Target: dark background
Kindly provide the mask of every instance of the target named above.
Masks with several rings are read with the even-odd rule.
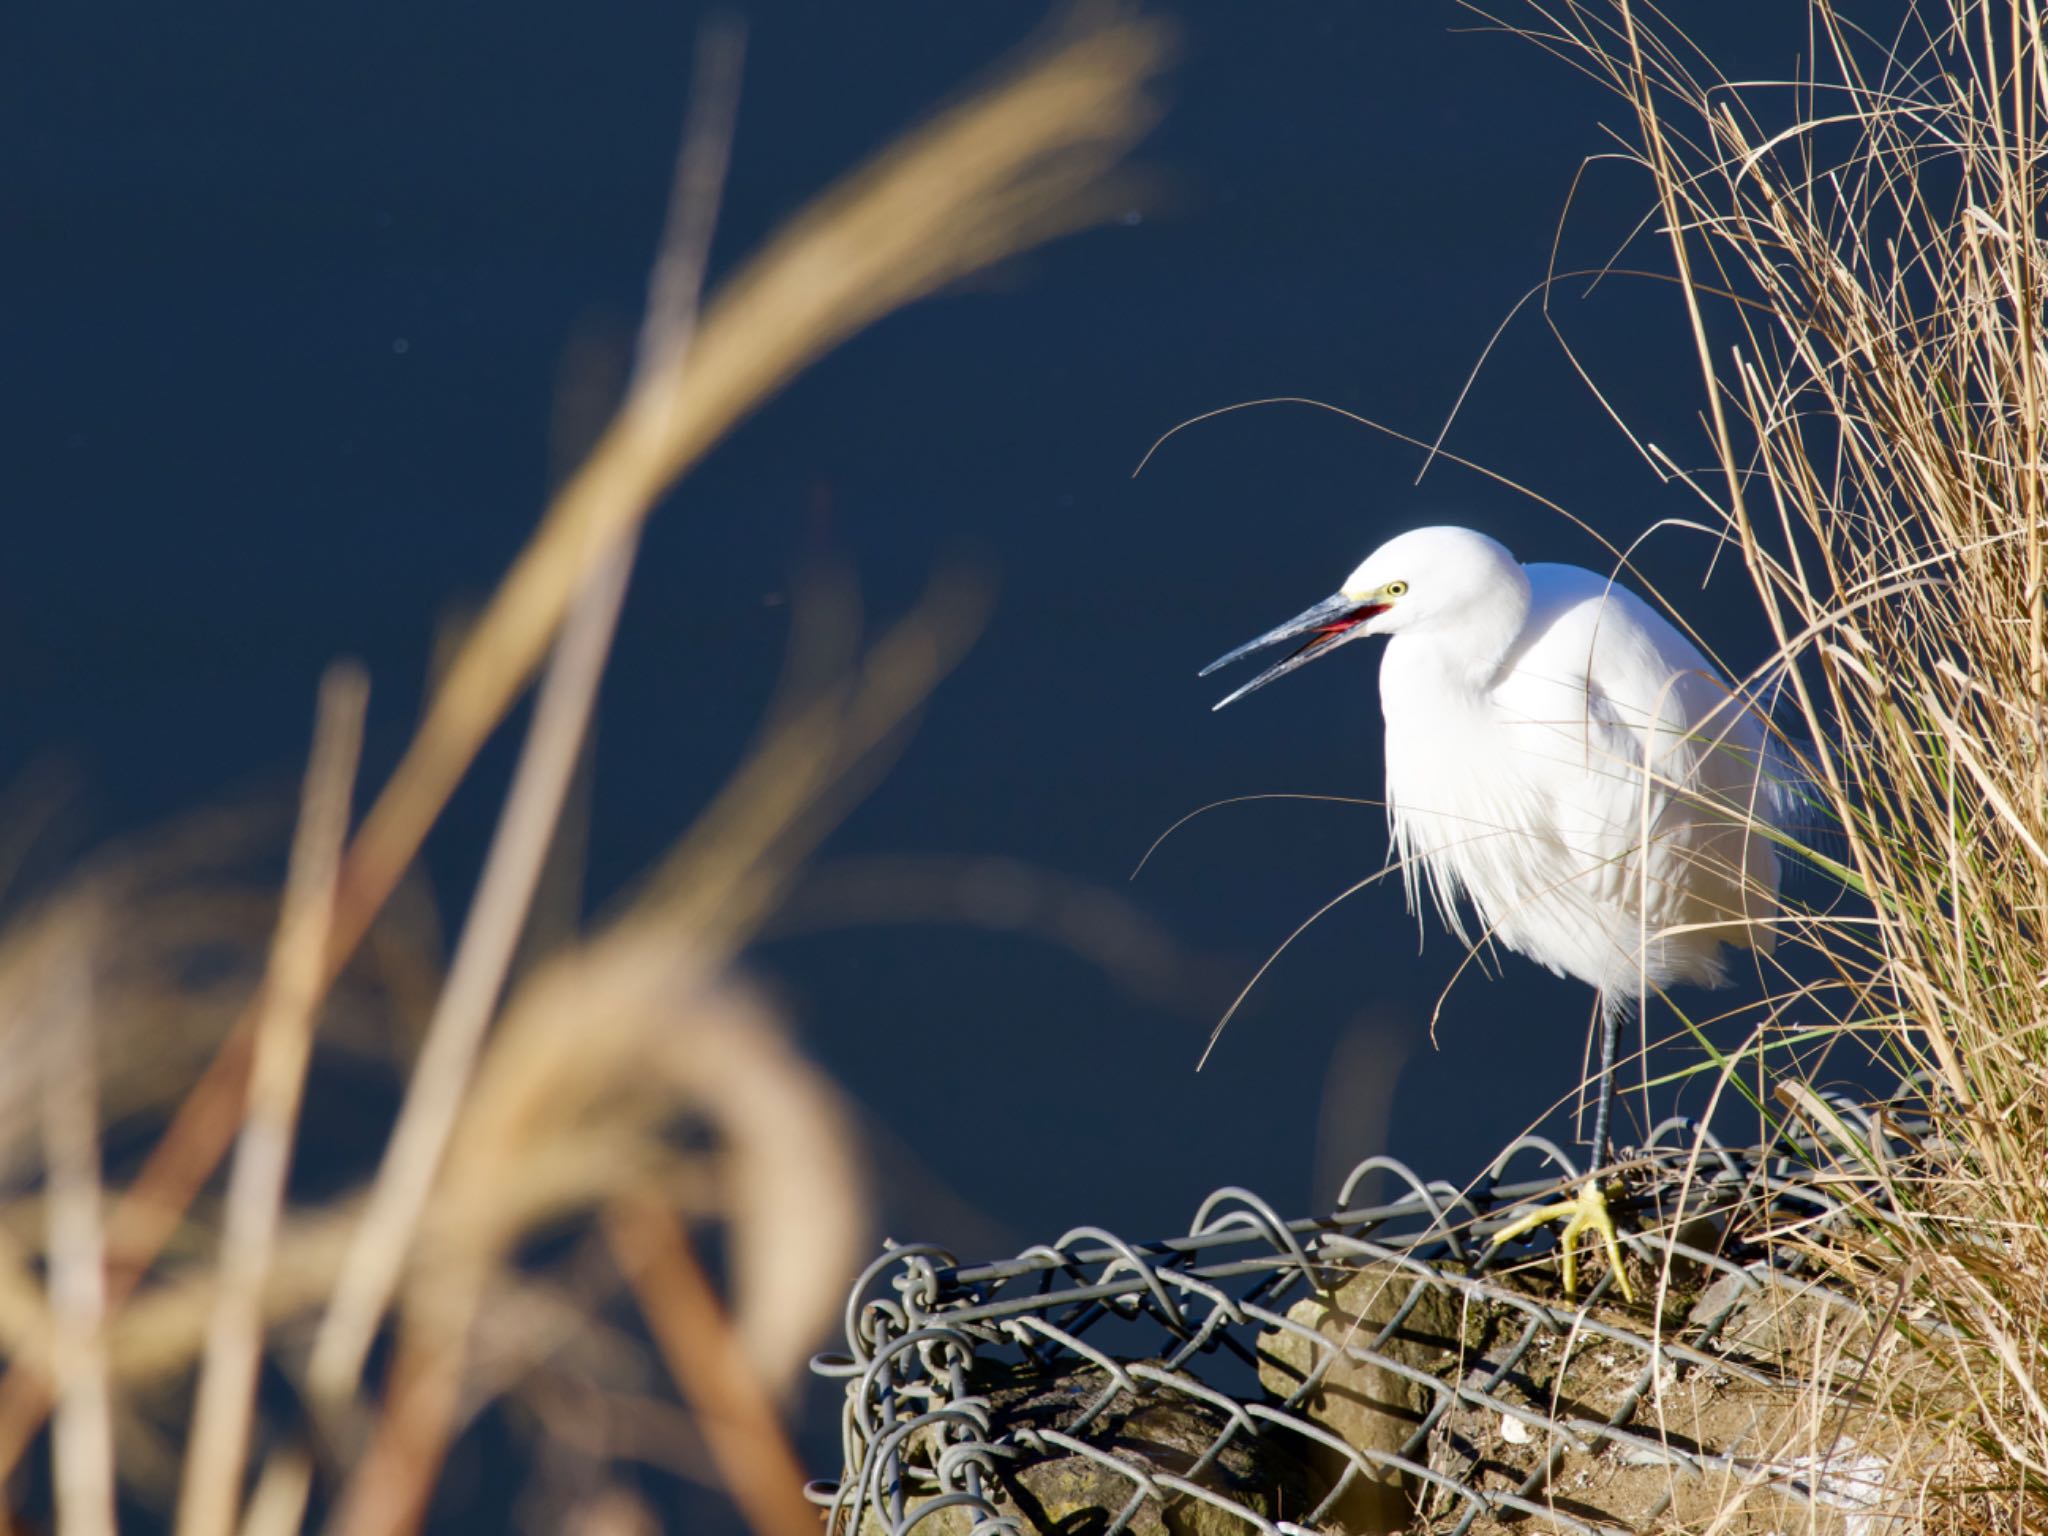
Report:
[[[1186,416],[1263,394],[1313,395],[1429,438],[1510,306],[1542,276],[1576,170],[1627,111],[1567,68],[1450,4],[1166,6],[1182,32],[1167,121],[1140,152],[1153,190],[1124,218],[886,322],[818,366],[724,443],[652,522],[603,703],[589,877],[594,905],[644,871],[728,773],[767,700],[804,573],[849,569],[878,618],[903,611],[937,567],[962,561],[996,579],[994,618],[885,783],[828,845],[826,863],[894,854],[1001,860],[1122,893],[1187,952],[1169,995],[1130,989],[1057,945],[968,923],[789,931],[753,957],[874,1127],[890,1233],[1005,1250],[1089,1221],[1138,1237],[1180,1230],[1208,1188],[1243,1183],[1291,1214],[1327,1201],[1351,1160],[1386,1147],[1434,1177],[1464,1178],[1577,1082],[1590,995],[1516,958],[1450,992],[1433,1049],[1425,1023],[1461,952],[1433,928],[1423,949],[1392,885],[1364,891],[1310,931],[1266,977],[1199,1076],[1194,1059],[1229,995],[1292,927],[1384,856],[1378,809],[1300,801],[1232,806],[1185,827],[1128,887],[1137,857],[1178,816],[1217,798],[1271,790],[1376,795],[1379,726],[1369,645],[1212,717],[1227,679],[1195,680],[1208,659],[1322,596],[1384,536],[1425,521],[1469,522],[1531,558],[1603,563],[1598,545],[1549,510],[1444,462],[1417,488],[1418,451],[1327,413],[1271,406],[1193,427],[1130,478],[1151,440]],[[375,677],[370,775],[387,770],[415,719],[432,635],[453,602],[486,594],[532,527],[553,476],[548,431],[564,355],[577,335],[630,329],[658,231],[682,113],[697,7],[408,4],[14,7],[0,26],[1,357],[7,539],[0,565],[0,778],[68,763],[81,846],[241,792],[295,782],[321,666],[353,653]],[[776,4],[751,7],[744,93],[715,265],[727,269],[802,201],[1038,27],[1038,6]],[[1618,542],[1696,506],[1641,465],[1531,309],[1505,333],[1451,433],[1448,446],[1550,496]],[[1691,345],[1671,290],[1620,280],[1559,293],[1555,316],[1638,430],[1689,462],[1705,458]],[[1739,569],[1699,591],[1706,541],[1666,532],[1643,557],[1735,667],[1760,658]],[[1649,204],[1642,176],[1606,163],[1582,183],[1560,264],[1581,267],[1614,254]],[[511,753],[497,744],[431,846],[431,871],[452,918],[475,870]],[[1702,37],[1728,69],[1785,73],[1803,39],[1789,10],[1772,33],[1701,6]]]

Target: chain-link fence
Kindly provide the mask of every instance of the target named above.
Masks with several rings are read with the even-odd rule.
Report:
[[[1221,1188],[1201,1203],[1185,1236],[1137,1243],[1085,1226],[1003,1262],[965,1263],[931,1246],[892,1247],[863,1275],[847,1305],[848,1354],[819,1357],[815,1369],[845,1382],[843,1479],[811,1487],[837,1536],[1152,1532],[1487,1531],[1541,1515],[1527,1530],[1628,1531],[1750,1497],[1756,1517],[1723,1529],[1865,1530],[1883,1465],[1836,1426],[1831,1437],[1793,1436],[1784,1423],[1808,1340],[1868,1324],[1859,1302],[1818,1285],[1775,1233],[1812,1224],[1873,1193],[1844,1184],[1801,1131],[1763,1147],[1735,1151],[1690,1121],[1671,1120],[1627,1161],[1614,1203],[1641,1303],[1623,1308],[1605,1266],[1580,1305],[1559,1293],[1550,1228],[1494,1247],[1516,1208],[1576,1183],[1573,1161],[1547,1138],[1520,1139],[1469,1189],[1424,1180],[1394,1158],[1373,1157],[1351,1172],[1332,1216],[1289,1222],[1249,1190]],[[1877,1148],[1909,1157],[1917,1129],[1876,1108],[1835,1101],[1843,1122]]]

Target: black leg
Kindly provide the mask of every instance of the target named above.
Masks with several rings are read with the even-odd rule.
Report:
[[[1624,1300],[1633,1303],[1635,1295],[1624,1264],[1615,1225],[1607,1206],[1607,1191],[1600,1175],[1608,1157],[1611,1109],[1615,1088],[1615,1057],[1624,1009],[1608,1010],[1604,997],[1601,1012],[1602,1043],[1599,1090],[1595,1114],[1592,1160],[1578,1194],[1573,1199],[1532,1209],[1500,1228],[1491,1238],[1495,1247],[1549,1222],[1562,1220],[1566,1223],[1559,1239],[1566,1296],[1573,1295],[1576,1282],[1576,1242],[1581,1233],[1593,1233],[1601,1242]]]
[[[1590,1173],[1596,1173],[1606,1164],[1609,1148],[1610,1114],[1615,1087],[1614,1080],[1615,1061],[1621,1017],[1618,1011],[1607,1008],[1603,1000],[1601,1025],[1602,1041],[1599,1092],[1595,1114]]]

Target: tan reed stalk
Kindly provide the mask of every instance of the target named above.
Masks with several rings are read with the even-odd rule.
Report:
[[[332,669],[322,686],[298,832],[291,853],[284,898],[254,1034],[254,1058],[246,1117],[228,1183],[214,1309],[198,1382],[177,1513],[178,1536],[230,1536],[236,1528],[263,1336],[262,1296],[272,1264],[323,980],[322,973],[367,704],[367,679],[355,668]]]
[[[58,1536],[115,1536],[115,1476],[111,1402],[104,1336],[105,1289],[91,959],[96,923],[88,906],[60,909],[50,920],[29,996],[13,1000],[33,1010],[47,1071],[42,1117],[47,1175],[46,1197],[52,1337],[49,1358],[55,1393],[53,1452]]]
[[[474,1060],[514,957],[590,724],[599,685],[624,601],[638,535],[631,534],[602,560],[572,601],[539,690],[534,714],[471,909],[366,1210],[314,1346],[307,1382],[315,1404],[333,1414],[351,1393],[393,1291],[470,1078]],[[737,109],[738,44],[731,34],[713,31],[702,46],[666,237],[657,259],[640,351],[643,374],[681,367],[693,326]]]

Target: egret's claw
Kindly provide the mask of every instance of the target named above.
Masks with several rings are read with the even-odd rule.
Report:
[[[1596,1177],[1587,1181],[1575,1198],[1529,1211],[1493,1235],[1492,1242],[1495,1247],[1549,1222],[1562,1221],[1566,1223],[1559,1237],[1564,1292],[1569,1299],[1575,1293],[1577,1274],[1576,1240],[1583,1231],[1598,1234],[1624,1299],[1633,1304],[1635,1296],[1624,1265],[1615,1225],[1607,1207],[1608,1193]]]

